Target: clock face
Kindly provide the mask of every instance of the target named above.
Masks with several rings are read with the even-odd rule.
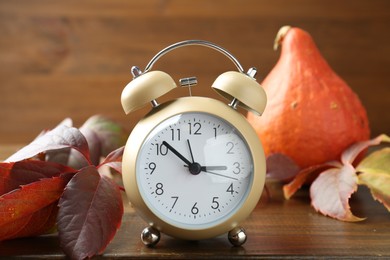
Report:
[[[175,226],[190,229],[202,229],[213,226],[222,222],[236,212],[245,201],[253,179],[253,159],[246,142],[235,127],[219,117],[207,113],[187,112],[167,119],[154,128],[143,143],[136,161],[136,179],[142,199],[151,211],[162,220]]]

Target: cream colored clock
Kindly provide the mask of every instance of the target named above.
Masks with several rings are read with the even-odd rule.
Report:
[[[139,121],[129,136],[123,157],[123,180],[127,196],[136,210],[148,225],[141,234],[142,241],[149,246],[155,245],[160,240],[160,232],[180,239],[197,240],[215,237],[227,233],[231,243],[237,247],[246,242],[246,234],[240,223],[247,218],[258,202],[263,189],[265,178],[265,158],[261,144],[254,130],[242,114],[236,111],[236,107],[240,106],[258,114],[262,113],[266,104],[266,94],[254,78],[256,71],[253,67],[246,74],[238,61],[226,50],[210,42],[197,40],[188,40],[171,45],[159,52],[149,63],[143,72],[136,67],[131,68],[134,78],[123,90],[121,100],[125,112],[129,113],[149,103],[153,109]],[[160,104],[156,99],[176,88],[176,84],[169,75],[161,71],[151,71],[153,64],[165,54],[177,48],[192,45],[197,45],[212,48],[227,56],[237,67],[238,71],[225,72],[216,79],[211,87],[231,101],[227,105],[218,100],[206,97],[193,96],[183,97]],[[180,79],[181,85],[196,85],[196,77]]]

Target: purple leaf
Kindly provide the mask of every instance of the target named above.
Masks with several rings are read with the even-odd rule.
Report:
[[[128,137],[128,134],[122,126],[115,122],[103,116],[99,115],[96,115],[91,117],[80,127],[80,131],[85,135],[87,139],[89,144],[94,143],[93,147],[90,147],[90,150],[99,149],[99,155],[104,157],[108,155],[112,151],[124,145]],[[100,145],[98,148],[97,144],[98,140]],[[95,152],[91,150],[91,154],[94,154]]]
[[[124,146],[121,147],[111,152],[98,167],[105,165],[110,167],[117,171],[117,172],[122,173],[122,158],[124,150]]]
[[[67,148],[72,148],[80,152],[88,162],[90,162],[88,144],[85,138],[79,130],[75,128],[63,125],[59,125],[59,126],[39,137],[29,144],[21,149],[6,160],[7,162],[18,161],[25,159],[30,158],[38,154],[46,151]]]
[[[93,162],[88,162],[82,154],[76,150],[69,148],[65,148],[63,149],[47,151],[45,154],[45,160],[51,162],[57,163],[59,164],[66,165],[75,169],[80,169],[85,167],[91,164]]]
[[[64,126],[71,127],[73,126],[73,122],[71,118],[66,118],[58,124],[55,128],[60,126]],[[46,129],[44,131],[43,129],[39,135],[34,139],[36,139],[44,135],[51,130]]]
[[[86,139],[88,143],[90,154],[92,164],[96,166],[97,165],[99,164],[101,156],[102,156],[102,148],[101,141],[98,135],[94,129],[92,128],[85,127],[85,125],[84,125],[78,130],[80,130]]]
[[[83,259],[94,255],[103,252],[105,248],[112,239],[120,225],[123,212],[123,206],[121,194],[117,185],[110,179],[99,174],[96,168],[92,166],[89,166],[80,170],[72,179],[68,184],[59,202],[60,207],[57,219],[60,242],[61,246],[66,254],[73,259]]]
[[[267,169],[267,178],[283,181],[287,181],[290,180],[296,176],[300,169],[298,165],[290,158],[289,157],[279,153],[275,153],[268,156],[266,161]]]

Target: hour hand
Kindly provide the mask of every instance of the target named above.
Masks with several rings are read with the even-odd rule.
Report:
[[[166,146],[169,150],[182,160],[182,161],[186,163],[187,166],[190,166],[192,163],[181,154],[178,151],[165,141],[163,141],[162,144]]]
[[[201,169],[201,171],[205,171],[220,170],[227,170],[227,166],[202,166]]]

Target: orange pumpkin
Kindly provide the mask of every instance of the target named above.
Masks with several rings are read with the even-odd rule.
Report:
[[[262,85],[266,92],[268,101],[266,109],[261,117],[248,113],[247,118],[255,129],[264,146],[265,154],[281,153],[291,158],[302,168],[322,163],[339,158],[343,150],[355,142],[369,139],[370,134],[368,118],[365,110],[358,97],[351,89],[330,67],[321,55],[310,35],[306,32],[298,28],[282,27],[275,40],[277,46],[281,46],[281,55],[276,65],[264,80]]]

